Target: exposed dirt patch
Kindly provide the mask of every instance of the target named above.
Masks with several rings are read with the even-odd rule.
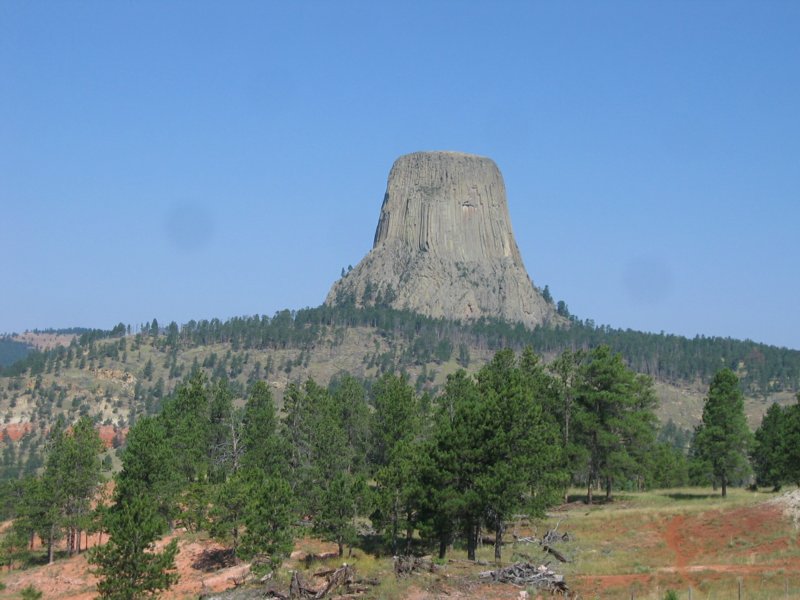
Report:
[[[0,439],[4,440],[8,439],[15,442],[19,441],[22,437],[30,433],[33,429],[33,425],[29,422],[21,422],[19,423],[10,423],[0,428]]]
[[[66,347],[71,343],[73,339],[77,337],[75,334],[38,333],[29,332],[25,332],[13,338],[17,341],[26,343],[39,350],[51,349],[59,345]]]

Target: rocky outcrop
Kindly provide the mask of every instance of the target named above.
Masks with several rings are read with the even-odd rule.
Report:
[[[430,316],[473,321],[483,316],[500,318],[530,326],[560,320],[550,304],[546,302],[529,278],[513,235],[502,176],[494,162],[488,158],[455,152],[419,152],[400,157],[391,169],[372,249],[355,268],[334,284],[325,302],[330,305],[351,301],[359,305],[386,304],[395,308],[408,309]]]

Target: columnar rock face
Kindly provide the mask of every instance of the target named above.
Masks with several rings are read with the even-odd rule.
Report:
[[[372,249],[355,268],[334,284],[326,300],[326,305],[352,301],[358,305],[387,304],[395,308],[404,308],[434,317],[473,320],[484,316],[499,318],[531,326],[560,319],[534,286],[526,271],[513,235],[502,177],[495,163],[487,158],[455,152],[420,152],[399,157],[391,170]]]

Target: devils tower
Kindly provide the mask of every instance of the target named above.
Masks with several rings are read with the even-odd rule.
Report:
[[[333,285],[325,302],[330,305],[350,301],[359,306],[382,304],[431,316],[462,320],[475,320],[485,315],[531,326],[561,320],[535,287],[527,273],[513,235],[502,175],[492,159],[458,152],[419,152],[402,156],[396,160],[390,172],[372,249],[356,267]]]

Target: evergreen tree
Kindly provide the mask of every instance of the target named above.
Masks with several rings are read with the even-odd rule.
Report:
[[[350,375],[345,375],[336,384],[331,391],[332,399],[337,408],[339,421],[344,429],[346,436],[348,451],[352,461],[352,472],[357,473],[362,473],[366,471],[370,439],[370,413],[366,398],[366,393],[362,384],[355,378]]]
[[[49,563],[54,561],[55,543],[67,532],[67,548],[70,555],[79,549],[80,534],[89,524],[91,503],[102,479],[100,455],[102,444],[90,418],[84,417],[69,431],[63,427],[63,423],[60,419],[51,432],[51,440],[44,471],[40,484],[31,487],[32,497],[27,511],[42,539],[47,541]]]
[[[122,468],[116,476],[115,498],[117,503],[124,504],[139,496],[145,496],[152,502],[164,528],[171,524],[177,513],[178,496],[183,484],[167,434],[166,429],[160,417],[146,417],[138,420],[129,432],[126,441],[126,446],[122,454]]]
[[[785,419],[782,444],[783,453],[784,479],[800,486],[800,394],[798,394],[796,404],[786,407],[785,412]]]
[[[243,465],[258,468],[271,476],[286,476],[288,469],[288,459],[289,451],[283,437],[279,433],[278,424],[273,398],[266,382],[257,381],[253,386],[245,406],[242,420],[241,459]]]
[[[559,431],[556,421],[543,410],[543,400],[550,387],[549,379],[538,357],[529,349],[525,349],[518,364],[511,349],[500,351],[477,375],[478,388],[490,413],[487,420],[493,428],[486,452],[487,471],[478,479],[485,499],[485,518],[495,533],[495,560],[501,559],[502,537],[507,519],[522,508],[534,515],[543,515],[545,508],[557,501],[556,491],[564,486],[562,455],[559,446]]]
[[[647,486],[657,488],[669,488],[682,487],[689,484],[689,463],[685,454],[667,442],[657,442],[653,449],[648,461],[648,472],[646,478]]]
[[[621,355],[612,353],[608,346],[600,346],[590,352],[587,362],[581,367],[580,385],[575,398],[581,409],[575,414],[575,439],[585,447],[588,457],[586,467],[587,489],[587,502],[591,504],[593,488],[597,484],[604,484],[607,499],[611,498],[614,478],[641,477],[644,470],[643,459],[655,441],[655,417],[652,410],[655,400],[650,379],[639,379],[624,365]]]
[[[398,536],[401,531],[405,531],[406,552],[408,552],[419,517],[419,509],[428,491],[423,487],[422,472],[427,449],[421,441],[404,439],[395,445],[388,464],[378,470],[375,476],[376,485],[375,492],[375,511],[370,519],[378,529],[384,532],[394,554],[398,553]]]
[[[392,374],[385,374],[374,384],[373,391],[374,398],[373,403],[375,408],[372,420],[372,464],[377,468],[388,465],[394,446],[404,439],[414,439],[418,433],[419,427],[419,410],[418,403],[414,390],[406,378]]]
[[[581,405],[575,401],[581,375],[581,366],[587,355],[582,350],[574,351],[568,349],[563,352],[547,366],[550,376],[551,393],[547,396],[550,412],[557,418],[561,433],[564,464],[571,475],[577,471],[589,461],[585,446],[576,442],[574,428],[575,415],[581,410]],[[565,485],[564,496],[566,502],[568,491]]]
[[[187,483],[203,480],[209,471],[209,449],[211,430],[209,394],[206,377],[201,371],[196,371],[183,383],[177,387],[173,395],[166,401],[160,417],[164,425],[166,435],[174,455],[173,459],[178,472]]]
[[[784,445],[786,418],[785,412],[777,403],[773,403],[766,412],[759,427],[756,431],[754,437],[754,443],[751,456],[757,484],[771,486],[774,491],[778,491],[785,479],[786,472],[785,449]]]
[[[695,440],[698,456],[710,466],[713,476],[721,485],[722,497],[726,497],[728,485],[733,481],[744,479],[748,471],[747,452],[751,445],[752,435],[747,425],[744,409],[743,397],[737,376],[729,369],[724,369],[716,373],[711,383],[704,406],[701,426],[697,432]]]
[[[314,531],[324,539],[336,543],[338,548],[338,555],[342,557],[345,544],[352,546],[356,538],[355,520],[358,515],[366,512],[367,487],[364,478],[347,472],[339,472],[334,475],[323,491],[319,508],[314,520]]]
[[[102,467],[100,454],[103,450],[103,445],[90,418],[84,416],[73,427],[71,432],[63,438],[61,447],[54,447],[52,452],[58,456],[58,467],[69,475],[62,479],[64,487],[61,491],[65,502],[62,511],[68,538],[67,548],[70,555],[80,550],[81,532],[89,528],[91,519],[91,503],[99,488],[102,481]]]
[[[293,537],[291,525],[294,519],[295,498],[288,483],[279,477],[266,475],[263,471],[252,470],[245,472],[246,488],[249,501],[245,506],[244,520],[245,530],[238,553],[244,559],[253,561],[253,569],[256,573],[268,570],[274,570],[291,553]]]
[[[174,562],[177,551],[177,540],[173,539],[161,552],[156,552],[153,545],[162,533],[163,522],[158,512],[158,508],[151,498],[145,495],[135,495],[115,504],[107,517],[107,526],[110,536],[108,543],[91,548],[89,562],[97,567],[92,572],[99,577],[97,587],[100,598],[112,600],[136,600],[154,596],[159,592],[169,589],[178,579]]]

